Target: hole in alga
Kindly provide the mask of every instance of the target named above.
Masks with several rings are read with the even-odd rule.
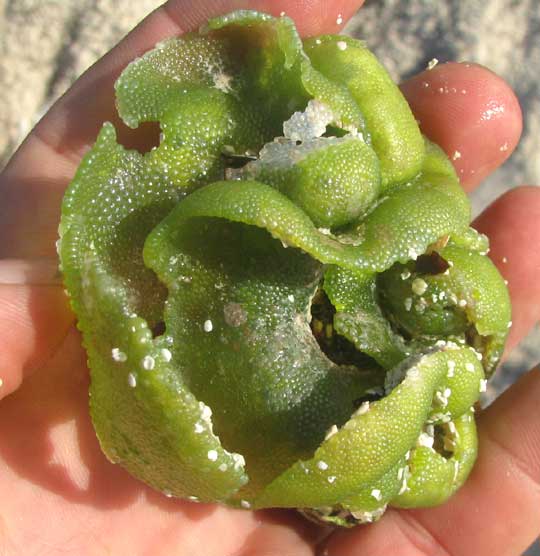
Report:
[[[161,130],[158,122],[142,122],[136,129],[132,129],[121,123],[117,124],[117,129],[118,143],[128,150],[136,150],[143,155],[159,145]]]

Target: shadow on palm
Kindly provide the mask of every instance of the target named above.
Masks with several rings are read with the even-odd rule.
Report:
[[[91,423],[88,408],[88,374],[78,332],[71,328],[60,349],[41,369],[26,380],[23,387],[2,402],[0,410],[0,437],[10,440],[0,444],[0,455],[13,472],[21,478],[62,498],[64,502],[89,505],[99,509],[120,509],[128,507],[143,495],[150,504],[158,506],[167,511],[179,511],[190,519],[197,520],[210,516],[216,506],[168,499],[161,494],[153,491],[127,474],[122,468],[108,462],[101,451]]]

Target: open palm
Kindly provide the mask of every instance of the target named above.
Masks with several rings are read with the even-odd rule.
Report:
[[[163,38],[193,29],[210,16],[244,6],[278,14],[284,9],[305,35],[338,31],[339,13],[344,20],[362,4],[362,0],[306,1],[171,0],[153,14],[83,76],[49,112],[23,144],[0,177],[0,555],[77,554],[228,556],[307,556],[328,551],[329,555],[470,556],[518,556],[540,531],[540,419],[536,418],[540,391],[540,372],[532,371],[479,417],[480,457],[467,485],[444,506],[431,510],[389,511],[378,524],[332,534],[323,548],[319,541],[330,532],[300,519],[294,512],[277,510],[249,512],[165,498],[136,480],[103,457],[89,419],[86,358],[56,271],[55,243],[62,196],[83,154],[93,142],[103,121],[112,120],[120,130],[119,141],[134,147],[145,139],[127,130],[115,116],[113,82],[126,64]],[[447,64],[418,75],[402,87],[425,133],[452,156],[464,188],[470,190],[505,160],[519,140],[522,117],[516,99],[504,82],[486,69],[469,64]],[[491,238],[493,260],[509,282],[514,308],[514,324],[510,342],[514,346],[540,316],[540,189],[520,187],[498,199],[474,224]]]

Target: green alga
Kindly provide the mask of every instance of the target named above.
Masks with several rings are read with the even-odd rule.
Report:
[[[291,20],[243,10],[211,20],[200,32],[166,40],[127,67],[116,83],[117,108],[123,121],[134,129],[144,122],[160,122],[160,143],[145,154],[122,147],[112,124],[106,122],[65,195],[62,212],[60,254],[65,281],[81,329],[91,372],[91,415],[105,455],[153,487],[174,496],[247,508],[291,507],[343,525],[376,520],[387,506],[414,507],[441,503],[464,483],[476,457],[474,406],[500,356],[510,320],[509,296],[500,275],[487,257],[487,239],[470,229],[470,205],[444,152],[423,137],[405,99],[381,65],[359,40],[332,35],[301,41]]]

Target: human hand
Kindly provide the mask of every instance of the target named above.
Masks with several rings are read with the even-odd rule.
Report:
[[[288,512],[270,511],[252,513],[168,499],[150,490],[107,462],[101,453],[88,417],[86,359],[60,284],[52,285],[57,262],[54,249],[61,197],[84,151],[93,143],[102,121],[111,120],[120,128],[120,143],[141,146],[141,137],[128,131],[116,118],[111,85],[124,65],[163,38],[196,27],[210,15],[240,6],[224,1],[193,8],[186,2],[171,2],[150,17],[120,45],[86,74],[37,126],[0,178],[0,258],[0,281],[10,283],[0,288],[0,372],[4,383],[0,397],[18,388],[24,375],[28,377],[20,390],[0,403],[0,484],[5,499],[0,531],[7,554],[60,553],[94,554],[107,550],[113,553],[171,553],[203,555],[312,554],[321,531]],[[379,524],[336,535],[329,547],[338,554],[366,553],[437,554],[436,539],[452,554],[518,554],[534,537],[538,523],[538,489],[531,488],[520,468],[538,476],[539,431],[534,422],[534,393],[540,393],[539,373],[535,373],[480,417],[480,429],[484,431],[480,460],[468,485],[443,508],[411,512],[390,512]],[[411,80],[403,87],[426,133],[451,155],[458,150],[463,156],[454,163],[468,191],[505,160],[517,142],[521,125],[519,109],[511,92],[496,76],[479,67],[449,64]],[[478,226],[492,237],[492,257],[498,265],[506,255],[510,262],[498,266],[511,284],[515,312],[512,341],[516,341],[538,317],[538,309],[531,300],[540,299],[540,289],[533,280],[540,256],[534,222],[540,211],[538,191],[520,188],[502,198],[479,219]],[[330,11],[322,2],[303,7],[258,1],[248,7],[279,13],[283,7],[306,34],[337,31],[337,13],[346,18],[361,2],[335,2]],[[483,535],[474,535],[480,519],[494,528]],[[31,271],[24,273],[24,261],[30,261]],[[47,520],[39,519],[46,511],[51,517]],[[515,237],[523,234],[519,247]]]

